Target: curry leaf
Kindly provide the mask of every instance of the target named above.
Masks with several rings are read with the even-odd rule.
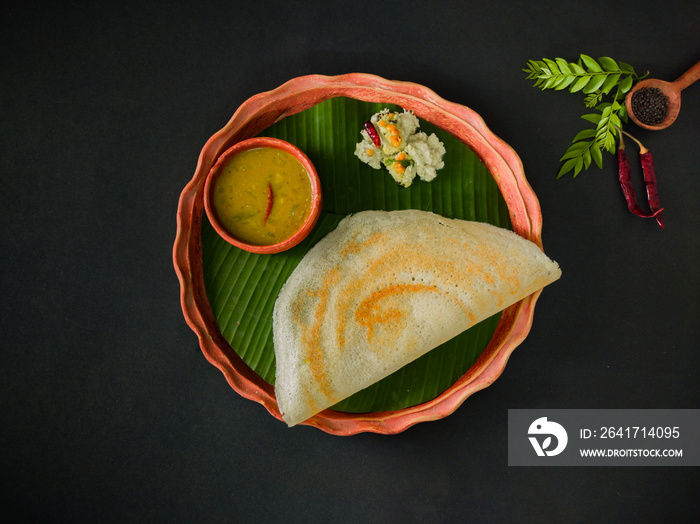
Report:
[[[620,71],[620,67],[618,65],[616,61],[611,58],[607,57],[599,57],[598,61],[606,71],[611,72],[615,72]]]
[[[620,81],[621,73],[608,76],[602,85],[600,89],[603,94],[609,93],[614,86]]]
[[[589,81],[583,90],[584,93],[591,93],[599,89],[603,84],[606,81],[607,77],[605,74],[600,74],[591,77]]]
[[[594,124],[598,125],[602,117],[602,115],[593,113],[591,114],[586,114],[581,116],[581,118],[590,122]]]
[[[635,79],[631,76],[627,76],[624,80],[621,81],[620,86],[620,90],[622,94],[624,94],[628,92],[631,88]]]
[[[527,78],[535,81],[535,86],[543,89],[568,90],[572,93],[580,92],[584,94],[584,105],[589,108],[594,108],[601,113],[588,113],[581,117],[594,124],[596,129],[587,129],[576,135],[571,145],[559,161],[563,163],[558,173],[557,178],[573,170],[574,177],[593,163],[602,169],[602,149],[614,154],[615,146],[616,128],[622,129],[622,123],[627,121],[627,113],[625,105],[621,102],[625,95],[640,78],[629,64],[606,57],[599,57],[597,61],[589,55],[581,54],[577,62],[569,62],[562,58],[546,59],[539,61],[530,60],[523,71],[527,73]],[[600,103],[607,97],[611,102]]]
[[[592,158],[600,170],[601,168],[602,170],[603,160],[602,153],[600,149],[597,145],[598,144],[593,144],[591,148],[590,149]]]
[[[574,82],[570,90],[572,93],[580,90],[584,88],[588,83],[590,79],[590,77],[586,76],[581,76]]]
[[[598,63],[591,57],[587,55],[581,53],[580,57],[583,62],[586,66],[590,72],[597,73],[602,72],[602,69]]]
[[[591,138],[595,136],[596,132],[596,130],[591,128],[588,128],[581,131],[576,135],[572,141],[572,142],[576,142],[587,138]]]
[[[573,73],[577,75],[583,75],[587,74],[585,69],[578,64],[576,63],[570,63],[570,67]]]

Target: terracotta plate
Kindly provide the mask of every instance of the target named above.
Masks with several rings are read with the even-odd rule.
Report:
[[[274,387],[259,376],[233,351],[220,332],[206,296],[203,276],[201,235],[204,183],[207,174],[223,152],[236,142],[255,136],[285,116],[295,114],[332,97],[346,97],[368,102],[395,104],[414,111],[416,116],[437,126],[457,137],[474,151],[492,174],[507,204],[513,231],[541,246],[541,212],[537,198],[526,179],[520,159],[509,146],[490,131],[479,115],[467,107],[444,100],[430,89],[413,83],[391,81],[372,75],[358,73],[330,77],[314,75],[296,78],[271,91],[254,96],[242,104],[225,127],[211,137],[202,149],[194,175],[180,196],[177,218],[177,234],[173,251],[174,264],[181,286],[181,303],[186,321],[197,335],[204,355],[215,366],[221,370],[232,387],[244,397],[262,403],[272,415],[281,420],[274,393]],[[490,385],[502,372],[512,351],[524,340],[530,329],[538,292],[505,310],[490,342],[472,367],[449,388],[433,400],[397,411],[357,414],[326,410],[305,422],[331,434],[348,435],[364,432],[391,434],[400,432],[417,423],[442,418],[452,413],[473,393]]]

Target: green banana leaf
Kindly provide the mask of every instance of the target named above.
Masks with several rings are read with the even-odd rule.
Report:
[[[231,246],[219,236],[204,216],[202,227],[203,268],[206,292],[221,333],[246,363],[265,380],[274,385],[275,360],[272,336],[272,312],[279,290],[306,252],[337,225],[346,214],[370,209],[379,210],[422,209],[448,217],[485,222],[511,229],[507,206],[492,176],[474,152],[455,137],[421,119],[421,131],[437,134],[445,145],[444,166],[432,182],[415,181],[409,188],[400,187],[385,169],[375,171],[354,156],[355,145],[360,139],[361,126],[371,115],[386,107],[400,111],[397,106],[365,102],[341,97],[328,100],[297,114],[284,118],[260,134],[287,140],[302,149],[315,165],[320,176],[323,194],[323,209],[317,225],[307,239],[291,250],[276,255],[256,255]],[[500,313],[480,323],[384,379],[334,406],[335,410],[358,413],[403,409],[433,399],[454,383],[477,359],[492,337],[500,317]]]

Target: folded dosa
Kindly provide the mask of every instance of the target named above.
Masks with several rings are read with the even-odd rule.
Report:
[[[299,423],[388,375],[479,322],[537,291],[560,277],[560,269],[537,245],[512,232],[489,224],[444,218],[424,210],[388,211],[365,211],[347,217],[305,255],[280,291],[273,311],[273,334],[276,362],[275,394],[282,416],[289,426]]]

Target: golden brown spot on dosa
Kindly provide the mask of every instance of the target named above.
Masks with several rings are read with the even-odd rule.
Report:
[[[329,289],[338,282],[340,274],[337,267],[329,271],[325,277],[321,286],[316,292],[310,292],[310,294],[315,296],[318,300],[314,313],[313,322],[310,329],[302,335],[303,346],[306,352],[305,359],[309,366],[313,377],[320,391],[329,398],[332,394],[325,371],[324,362],[324,356],[321,350],[321,329],[328,305]]]
[[[365,241],[359,242],[355,241],[355,239],[349,243],[341,253],[341,258],[345,258],[349,254],[355,254],[359,252],[363,249],[381,242],[384,242],[386,239],[386,233],[372,233]]]
[[[337,344],[342,348],[345,344],[346,316],[348,311],[353,308],[352,302],[366,290],[375,287],[384,280],[386,275],[390,275],[395,272],[401,273],[407,266],[413,268],[413,272],[417,271],[429,273],[434,284],[429,285],[418,282],[414,284],[402,284],[406,286],[423,286],[441,295],[452,302],[461,309],[467,318],[474,322],[475,318],[475,312],[448,290],[453,286],[446,280],[458,281],[464,279],[466,273],[473,272],[484,273],[481,269],[468,260],[463,260],[463,266],[458,268],[450,261],[429,254],[412,246],[392,246],[390,253],[381,255],[366,266],[363,277],[352,281],[339,294],[340,298],[336,312]],[[392,319],[398,320],[398,310],[394,309],[387,313],[383,324]],[[493,277],[487,273],[482,276],[488,281],[493,281]],[[385,294],[381,298],[386,299],[399,294]],[[410,261],[407,265],[401,261]],[[359,249],[360,244],[354,246]]]
[[[426,291],[440,293],[437,288],[423,284],[397,284],[390,285],[374,293],[362,302],[356,311],[355,316],[357,322],[367,328],[369,340],[373,337],[374,331],[377,324],[383,324],[394,320],[401,319],[406,313],[397,308],[386,308],[382,311],[381,301],[382,302],[401,294],[417,293]]]
[[[504,290],[512,296],[520,290],[520,279],[515,264],[506,259],[495,250],[493,248],[485,238],[481,238],[481,235],[474,235],[472,241],[466,243],[455,239],[448,238],[444,241],[451,243],[458,243],[465,250],[465,254],[477,260],[483,261],[480,264],[468,263],[465,260],[465,266],[469,267],[468,271],[479,275],[487,284],[492,285],[498,282],[506,286]],[[504,297],[497,293],[495,297],[499,306],[502,307],[504,303]],[[485,266],[484,261],[488,261]]]

